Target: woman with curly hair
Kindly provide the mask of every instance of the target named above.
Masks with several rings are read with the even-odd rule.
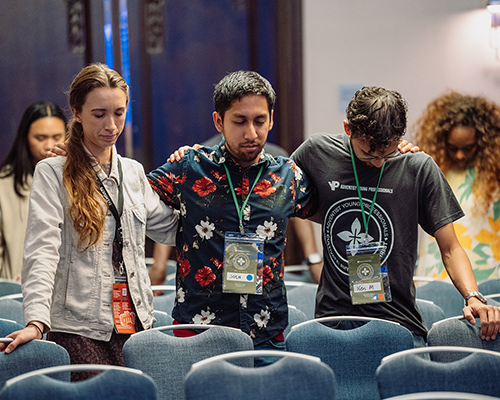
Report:
[[[55,342],[67,349],[72,364],[123,364],[122,347],[133,332],[151,328],[154,321],[153,297],[145,261],[145,234],[166,244],[173,244],[177,225],[177,217],[173,210],[162,202],[149,185],[142,166],[137,161],[118,156],[115,144],[123,130],[129,96],[128,85],[120,75],[103,64],[91,64],[80,71],[71,85],[69,99],[72,115],[68,129],[67,139],[68,156],[43,159],[36,166],[31,188],[29,210],[22,269],[24,317],[27,323],[26,328],[7,335],[14,340],[10,344],[0,343],[0,351],[12,352],[19,345],[47,334],[47,339]],[[82,371],[71,375],[73,380],[83,380],[95,372]]]
[[[498,159],[500,155],[500,106],[483,97],[463,95],[450,91],[431,102],[416,123],[415,140],[421,149],[431,155],[447,178],[466,215],[455,223],[455,229],[461,245],[465,248],[472,263],[477,280],[482,281],[494,278],[500,278],[500,163]],[[433,238],[422,234],[419,259],[415,275],[444,279],[448,276],[439,256],[439,251]]]

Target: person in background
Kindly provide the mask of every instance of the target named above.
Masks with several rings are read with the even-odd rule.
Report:
[[[298,147],[291,157],[309,177],[313,177],[319,199],[319,210],[313,217],[315,221],[323,224],[324,267],[317,291],[315,317],[352,315],[382,318],[401,324],[413,333],[415,346],[425,346],[427,332],[416,304],[413,276],[418,253],[418,225],[437,238],[444,264],[455,286],[465,300],[463,315],[472,324],[476,324],[475,317],[481,318],[481,339],[494,340],[500,331],[500,308],[487,304],[486,299],[479,292],[471,265],[455,234],[452,223],[463,216],[461,208],[444,176],[431,157],[423,152],[400,154],[398,144],[407,127],[407,103],[398,92],[375,86],[366,86],[357,91],[347,107],[343,134],[332,135],[324,133],[314,135]],[[352,327],[352,321],[340,321],[339,329]]]
[[[464,95],[451,91],[431,101],[416,123],[415,138],[421,149],[430,155],[442,170],[466,215],[453,223],[458,239],[471,261],[476,278],[479,282],[494,278],[500,278],[500,163],[498,159],[500,152],[500,106],[483,97]],[[440,257],[437,243],[433,237],[421,231],[418,260],[415,275],[443,279],[448,278],[448,274]]]
[[[0,278],[20,281],[22,264],[22,256],[25,230],[28,212],[29,195],[35,166],[55,144],[64,140],[66,128],[66,118],[61,108],[50,101],[42,101],[31,104],[25,111],[20,122],[12,147],[6,158],[0,165]]]
[[[12,352],[19,345],[47,334],[47,339],[59,344],[68,350],[72,364],[102,364],[123,365],[122,347],[131,333],[151,328],[154,321],[153,298],[145,261],[145,235],[171,245],[174,241],[178,218],[176,213],[162,202],[149,185],[142,166],[134,160],[117,155],[115,144],[123,129],[129,96],[128,86],[120,75],[103,64],[91,64],[80,71],[72,83],[69,94],[69,103],[73,114],[69,125],[67,141],[68,157],[47,158],[38,163],[33,177],[23,258],[22,279],[23,304],[26,328],[8,335],[14,341],[0,344],[0,351]],[[83,380],[96,373],[83,371],[71,374],[74,381]]]

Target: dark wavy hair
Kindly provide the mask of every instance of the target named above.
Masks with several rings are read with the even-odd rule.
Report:
[[[33,175],[35,162],[34,158],[29,146],[28,137],[28,133],[31,126],[36,120],[47,117],[55,117],[61,119],[66,126],[67,120],[65,114],[59,106],[50,101],[42,101],[31,104],[26,110],[23,115],[15,137],[13,145],[5,160],[0,165],[0,177],[14,176],[14,190],[19,197],[25,197],[21,192],[22,189],[28,189],[27,184],[27,177]]]
[[[408,106],[406,102],[402,96],[398,92],[385,89],[381,87],[370,86],[366,86],[356,92],[354,96],[351,100],[346,110],[346,114],[351,137],[365,140],[370,147],[371,152],[382,151],[399,141],[406,131]]]
[[[262,95],[267,99],[269,114],[273,111],[276,98],[276,94],[270,82],[254,71],[244,71],[240,70],[228,74],[215,86],[213,98],[214,107],[215,111],[219,113],[223,120],[225,112],[231,107],[233,101],[238,100],[245,96],[252,95]]]

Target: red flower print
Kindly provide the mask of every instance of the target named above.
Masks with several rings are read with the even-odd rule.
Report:
[[[221,174],[220,172],[212,170],[211,172],[215,179],[219,180],[217,181],[225,180],[227,179],[227,175],[225,174]]]
[[[206,177],[204,177],[196,181],[192,188],[199,196],[203,197],[216,190],[216,187],[212,180]]]
[[[265,265],[263,268],[263,285],[265,285],[270,281],[272,280],[274,276],[269,266]]]
[[[160,177],[158,180],[161,190],[162,188],[165,192],[172,193],[173,191],[173,185],[171,181],[168,177]]]
[[[205,266],[204,267],[198,270],[195,276],[196,281],[198,281],[201,286],[206,286],[212,282],[216,279],[215,275],[209,267]]]
[[[276,191],[276,188],[272,186],[270,182],[267,180],[263,180],[261,181],[256,184],[254,189],[255,193],[259,194],[262,198],[264,198],[268,196],[272,193]]]
[[[222,262],[219,260],[215,258],[211,258],[210,260],[211,260],[213,264],[218,268],[216,269],[219,269],[223,267],[223,262]]]
[[[176,177],[176,178],[175,182],[177,183],[184,184],[187,178],[186,174],[184,174],[183,173],[182,178]]]
[[[283,178],[276,175],[275,173],[271,172],[269,174],[272,178],[275,183],[279,183]]]
[[[294,200],[296,197],[295,181],[296,180],[292,180],[292,183],[290,187],[288,188],[291,190]]]
[[[179,262],[178,273],[180,278],[183,279],[189,274],[190,270],[190,265],[188,260],[186,259],[182,260],[179,260]]]
[[[247,178],[243,178],[241,183],[239,185],[235,190],[235,192],[239,195],[243,196],[247,196],[249,192],[249,179]]]

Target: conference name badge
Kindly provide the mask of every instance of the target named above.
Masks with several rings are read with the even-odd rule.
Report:
[[[225,239],[223,281],[223,293],[230,293],[255,294],[262,294],[263,254],[264,240],[256,234],[232,232],[226,232]]]
[[[380,252],[385,250],[385,244],[378,242],[348,247],[347,247],[350,292],[352,304],[360,304],[384,302],[391,301],[392,299],[387,271],[387,267],[381,264]]]

